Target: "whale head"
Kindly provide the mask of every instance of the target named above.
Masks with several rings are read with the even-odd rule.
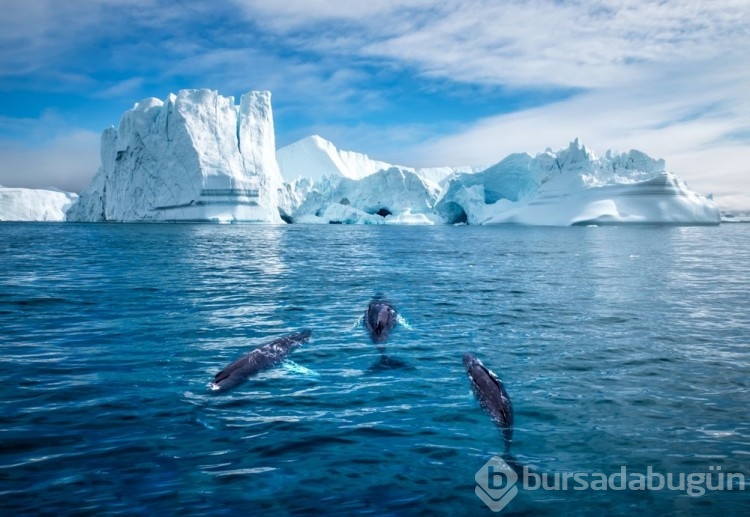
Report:
[[[368,308],[365,314],[364,322],[372,340],[376,343],[384,343],[388,338],[391,330],[395,327],[397,314],[396,310],[389,302],[382,300],[375,300],[369,304]]]
[[[464,366],[468,373],[470,372],[471,368],[477,364],[482,364],[476,357],[469,353],[465,353],[463,356],[463,362]]]
[[[390,308],[385,304],[380,306],[377,316],[377,321],[376,325],[375,330],[377,334],[381,334],[388,325],[390,317]]]

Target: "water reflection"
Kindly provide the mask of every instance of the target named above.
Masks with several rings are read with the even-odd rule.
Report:
[[[189,233],[189,242],[177,267],[183,268],[182,275],[189,286],[184,293],[197,314],[205,320],[201,326],[245,330],[247,334],[260,333],[269,328],[283,329],[283,323],[276,313],[276,295],[280,290],[283,276],[288,269],[281,247],[282,228],[270,225],[234,225],[230,226],[192,225],[186,228]]]
[[[670,279],[664,276],[673,269],[675,239],[678,237],[679,228],[667,226],[663,227],[615,227],[581,228],[582,243],[581,250],[581,259],[587,263],[589,283],[593,288],[596,302],[602,304],[604,310],[608,309],[615,313],[619,311],[638,311],[645,301],[650,300],[669,284]]]

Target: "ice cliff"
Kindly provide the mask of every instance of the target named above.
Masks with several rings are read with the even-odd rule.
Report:
[[[170,95],[163,101],[155,98],[145,99],[123,114],[118,127],[105,130],[101,140],[101,165],[93,180],[67,214],[69,221],[200,221],[223,222],[281,222],[287,197],[275,155],[275,137],[269,92],[250,92],[242,96],[238,106],[232,97],[224,97],[211,90],[182,90]]]
[[[65,215],[68,208],[77,201],[79,195],[52,189],[37,189],[0,187],[0,221],[66,221]]]

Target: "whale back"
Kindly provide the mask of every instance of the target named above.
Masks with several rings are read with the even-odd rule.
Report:
[[[473,392],[480,404],[501,430],[505,443],[506,449],[509,449],[512,441],[514,417],[512,402],[501,380],[478,359],[470,354],[465,354],[464,359],[464,364],[471,383]]]
[[[239,384],[255,373],[274,366],[280,362],[296,348],[308,340],[311,336],[311,330],[305,330],[276,339],[251,351],[233,362],[216,374],[212,384],[213,390],[227,390]]]

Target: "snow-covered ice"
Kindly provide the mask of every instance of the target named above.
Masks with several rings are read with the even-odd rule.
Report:
[[[676,176],[666,171],[651,179],[630,183],[613,183],[589,187],[567,192],[544,193],[529,200],[515,203],[499,203],[489,210],[490,216],[481,223],[486,224],[514,223],[528,225],[548,225],[552,226],[569,225],[642,224],[719,224],[719,211],[715,204],[708,199],[693,192]]]
[[[300,177],[310,178],[317,183],[327,176],[340,176],[355,180],[361,179],[380,170],[391,168],[391,164],[371,159],[365,154],[341,150],[337,149],[333,143],[317,135],[312,135],[278,150],[277,158],[280,169],[285,180],[290,182]]]
[[[623,154],[608,152],[600,159],[576,139],[566,148],[555,153],[548,149],[534,157],[527,155],[513,155],[481,174],[488,176],[481,184],[484,191],[484,204],[476,193],[467,205],[466,218],[470,223],[487,224],[513,223],[517,224],[558,226],[599,224],[720,224],[719,210],[711,197],[698,194],[690,189],[685,182],[666,170],[664,160],[651,158],[636,149]],[[466,177],[461,176],[446,190],[446,194],[438,205],[438,211],[451,201],[460,204],[461,200],[451,189],[460,191]],[[468,183],[475,187],[479,184],[471,176]]]
[[[477,166],[414,168],[371,159],[368,155],[352,151],[339,150],[334,144],[318,135],[312,135],[277,150],[277,158],[284,180],[291,183],[299,178],[307,178],[316,183],[322,181],[324,177],[335,178],[342,177],[355,180],[362,179],[379,171],[395,168],[414,173],[424,181],[438,187],[453,174],[479,172],[487,167]]]
[[[65,215],[68,208],[77,201],[79,195],[54,189],[36,189],[0,187],[0,221],[53,221],[58,222],[66,220]]]

